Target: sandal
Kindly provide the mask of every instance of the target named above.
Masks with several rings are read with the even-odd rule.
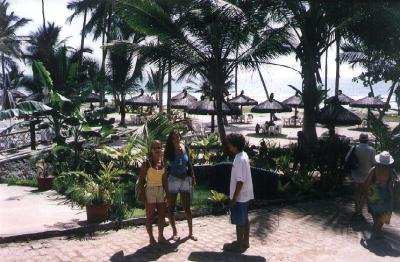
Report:
[[[198,241],[198,238],[194,237],[196,236],[190,235],[189,234],[188,238],[194,241]]]
[[[233,241],[232,243],[228,243],[223,246],[223,250],[225,251],[232,252],[242,253],[246,251],[247,248],[238,244],[237,241]]]

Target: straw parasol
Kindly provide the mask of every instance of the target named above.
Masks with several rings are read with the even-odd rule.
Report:
[[[320,110],[317,116],[316,122],[327,126],[331,134],[334,134],[334,126],[347,126],[358,125],[361,123],[361,119],[355,114],[341,106],[338,98],[330,100],[332,101]]]
[[[90,93],[84,100],[85,103],[97,103],[101,102],[101,96],[98,94],[94,93]],[[108,102],[108,101],[105,97],[104,102]]]
[[[255,100],[245,95],[243,89],[239,95],[227,101],[233,105],[240,106],[242,113],[242,107],[245,106],[253,106],[258,104],[259,103]]]
[[[294,122],[294,126],[296,126],[296,122],[298,117],[297,118],[298,112],[298,108],[302,108],[304,107],[303,103],[302,98],[297,91],[295,95],[288,98],[282,102],[284,104],[293,108],[295,108]]]
[[[186,109],[189,114],[202,115],[211,115],[212,117],[212,125],[211,127],[213,133],[214,129],[214,117],[217,113],[216,107],[216,103],[215,101],[210,99],[211,98],[205,98],[202,100],[194,103]],[[240,115],[240,110],[238,107],[231,104],[225,101],[223,101],[222,106],[222,113],[225,115]]]
[[[182,92],[177,95],[176,95],[171,98],[172,102],[174,100],[180,100],[184,98],[192,99],[193,100],[197,101],[197,98],[192,95],[188,94],[187,90],[185,88]]]
[[[358,100],[351,103],[350,102],[350,107],[359,108],[367,108],[368,110],[367,123],[369,128],[369,118],[371,111],[371,109],[381,109],[386,107],[387,106],[390,108],[390,105],[386,105],[387,104],[380,99],[381,98],[375,97],[373,95],[371,91],[368,95],[368,96]]]
[[[252,112],[257,113],[270,113],[270,121],[273,122],[272,119],[272,115],[275,113],[290,112],[292,111],[291,107],[288,106],[274,99],[274,95],[275,94],[271,93],[269,99],[259,104],[251,109]]]
[[[126,100],[126,105],[137,106],[156,106],[158,105],[158,101],[154,99],[150,96],[146,94],[144,94],[144,90],[142,88],[140,91],[140,95],[134,97],[130,99]]]
[[[342,93],[342,90],[339,90],[337,96],[332,96],[325,100],[325,104],[333,103],[333,102],[337,103],[337,102],[341,105],[348,105],[354,102],[354,100],[348,96]],[[337,97],[338,101],[334,99]]]

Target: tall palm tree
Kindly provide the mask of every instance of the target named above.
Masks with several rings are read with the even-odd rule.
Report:
[[[137,54],[134,48],[131,48],[132,45],[136,45],[145,39],[141,34],[136,34],[131,37],[132,40],[130,44],[126,42],[119,41],[114,42],[110,47],[108,70],[111,87],[120,102],[119,106],[121,116],[120,125],[125,126],[126,104],[126,95],[131,91],[138,90],[140,81],[142,80],[142,72],[145,65],[145,59]]]
[[[136,1],[132,0],[125,0],[118,2],[117,11],[133,28],[150,36],[157,36],[160,40],[160,47],[155,43],[150,43],[142,48],[142,53],[156,61],[161,57],[165,59],[171,58],[172,63],[181,77],[193,75],[199,75],[208,81],[212,88],[212,95],[216,102],[218,128],[221,141],[225,144],[225,130],[223,121],[222,106],[224,98],[224,91],[237,64],[248,66],[253,65],[252,56],[263,62],[288,50],[277,43],[286,35],[285,28],[274,29],[270,27],[253,28],[252,17],[258,13],[247,13],[247,9],[232,4],[227,1],[218,0],[202,1],[181,1],[182,12],[171,18],[164,8],[155,1],[147,0]],[[239,42],[239,50],[238,59],[236,59],[236,47]],[[261,40],[260,34],[264,36]],[[253,11],[258,9],[254,7]]]
[[[155,71],[151,68],[147,75],[147,79],[148,79],[145,85],[146,90],[152,94],[155,94],[156,98],[159,101],[163,99],[160,99],[160,95],[162,95],[163,91],[162,91],[167,85],[164,80],[165,78],[165,64],[162,64],[160,68],[159,66]]]
[[[292,37],[286,43],[292,50],[295,54],[301,65],[301,73],[303,80],[302,87],[302,91],[304,107],[304,113],[303,130],[307,140],[312,143],[316,141],[317,138],[315,120],[316,122],[316,113],[319,105],[318,103],[321,91],[318,87],[323,83],[319,71],[321,67],[321,57],[329,47],[335,40],[329,41],[334,33],[334,30],[329,25],[330,18],[327,13],[323,2],[312,0],[307,1],[285,0],[270,1],[278,22],[289,24],[292,30]]]
[[[6,67],[12,65],[12,58],[20,59],[22,56],[21,44],[21,40],[17,34],[17,30],[26,25],[30,21],[29,19],[21,18],[15,15],[14,12],[9,13],[8,11],[9,5],[8,1],[4,0],[0,2],[0,48],[2,69],[3,81],[5,76]]]
[[[91,7],[89,2],[84,0],[74,0],[76,1],[71,1],[67,4],[67,8],[73,11],[73,13],[69,18],[68,16],[67,22],[72,23],[72,21],[76,18],[74,17],[81,15],[83,12],[83,23],[81,31],[81,35],[80,50],[84,49],[85,39],[87,33],[86,30],[87,17]],[[82,64],[83,56],[81,56],[79,60],[79,65],[81,65]]]

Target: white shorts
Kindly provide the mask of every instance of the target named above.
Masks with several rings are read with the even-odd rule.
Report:
[[[192,177],[188,176],[184,178],[178,178],[174,176],[170,175],[168,177],[168,192],[171,193],[175,194],[179,192],[184,192],[191,193],[192,187]]]

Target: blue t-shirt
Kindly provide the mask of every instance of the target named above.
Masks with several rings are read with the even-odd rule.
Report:
[[[176,177],[183,178],[187,176],[187,174],[189,167],[189,158],[187,153],[185,152],[181,153],[176,155],[174,160],[173,161],[169,161],[168,165],[169,167],[169,174],[174,176]]]

